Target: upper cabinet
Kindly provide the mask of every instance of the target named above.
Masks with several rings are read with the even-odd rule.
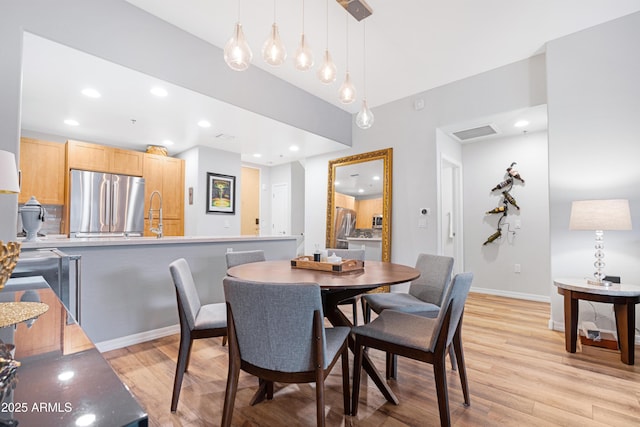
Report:
[[[21,138],[20,153],[20,168],[22,176],[21,190],[19,194],[19,203],[26,203],[33,195],[41,204],[54,205],[63,205],[65,201],[65,176],[64,172],[65,158],[65,144],[27,138]]]
[[[184,160],[176,158],[144,153],[144,160],[145,196],[145,218],[148,218],[149,209],[153,207],[154,227],[158,218],[159,198],[155,198],[153,206],[149,205],[151,194],[155,191],[159,192],[162,200],[163,220],[179,220],[170,222],[166,221],[164,235],[183,235],[184,223],[183,224],[184,213]],[[149,227],[145,227],[145,233],[147,233]]]
[[[140,176],[143,176],[143,153],[135,151],[127,150],[90,143],[70,140],[67,143],[67,163],[69,169],[75,169]]]

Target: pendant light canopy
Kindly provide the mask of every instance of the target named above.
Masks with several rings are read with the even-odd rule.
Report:
[[[314,63],[313,54],[306,40],[304,30],[304,0],[303,0],[302,5],[302,24],[303,28],[301,36],[301,40],[300,45],[295,55],[295,68],[301,71],[307,71],[312,67]]]
[[[324,59],[322,64],[318,71],[317,75],[319,79],[322,83],[327,84],[333,83],[336,79],[337,74],[337,70],[335,64],[332,59],[328,49],[329,20],[328,17],[328,6],[329,0],[326,0],[326,47],[323,59]]]
[[[366,129],[370,128],[373,124],[374,120],[374,115],[368,107],[366,99],[366,21],[363,25],[363,79],[364,95],[362,103],[361,110],[357,113],[356,118],[356,123],[358,127],[362,129]]]
[[[276,22],[276,5],[274,0],[274,22],[272,25],[271,31],[262,48],[262,57],[267,63],[273,66],[280,66],[286,59],[287,55],[285,47],[281,40]]]
[[[355,101],[356,96],[356,92],[355,87],[351,81],[350,77],[349,68],[349,44],[348,21],[348,16],[347,18],[346,33],[346,37],[347,67],[345,79],[339,90],[339,98],[341,102],[345,104],[349,104]]]
[[[231,69],[238,71],[245,71],[249,66],[252,59],[252,53],[244,35],[240,21],[240,2],[238,2],[238,21],[235,25],[233,34],[225,46],[224,51],[224,60]]]

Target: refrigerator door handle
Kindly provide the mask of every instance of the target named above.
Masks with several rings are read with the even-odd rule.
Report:
[[[108,175],[104,174],[100,185],[100,189],[102,202],[102,208],[100,211],[100,231],[106,226],[108,228],[110,220],[111,202],[110,197],[111,199],[110,179],[108,179]]]
[[[111,217],[110,231],[113,231],[115,227],[118,222],[119,194],[119,179],[116,175],[112,175],[112,192],[113,194],[111,198],[112,202],[110,219]]]

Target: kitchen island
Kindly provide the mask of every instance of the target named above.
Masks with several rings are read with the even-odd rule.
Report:
[[[80,256],[80,324],[89,337],[101,351],[107,351],[179,332],[179,325],[175,289],[170,276],[168,266],[174,259],[185,258],[191,267],[202,303],[224,302],[222,280],[226,272],[225,254],[229,250],[237,251],[263,249],[268,260],[290,259],[296,256],[298,241],[297,236],[254,236],[220,237],[187,236],[183,237],[145,238],[55,238],[51,237],[34,242],[23,242],[22,252],[55,247],[68,254]],[[70,272],[71,282],[75,281],[74,272]]]

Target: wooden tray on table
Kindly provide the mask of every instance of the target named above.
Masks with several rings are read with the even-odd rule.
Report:
[[[337,263],[321,262],[313,261],[313,256],[301,256],[291,260],[291,267],[336,273],[347,273],[358,272],[364,270],[364,261],[359,260],[347,259]]]

